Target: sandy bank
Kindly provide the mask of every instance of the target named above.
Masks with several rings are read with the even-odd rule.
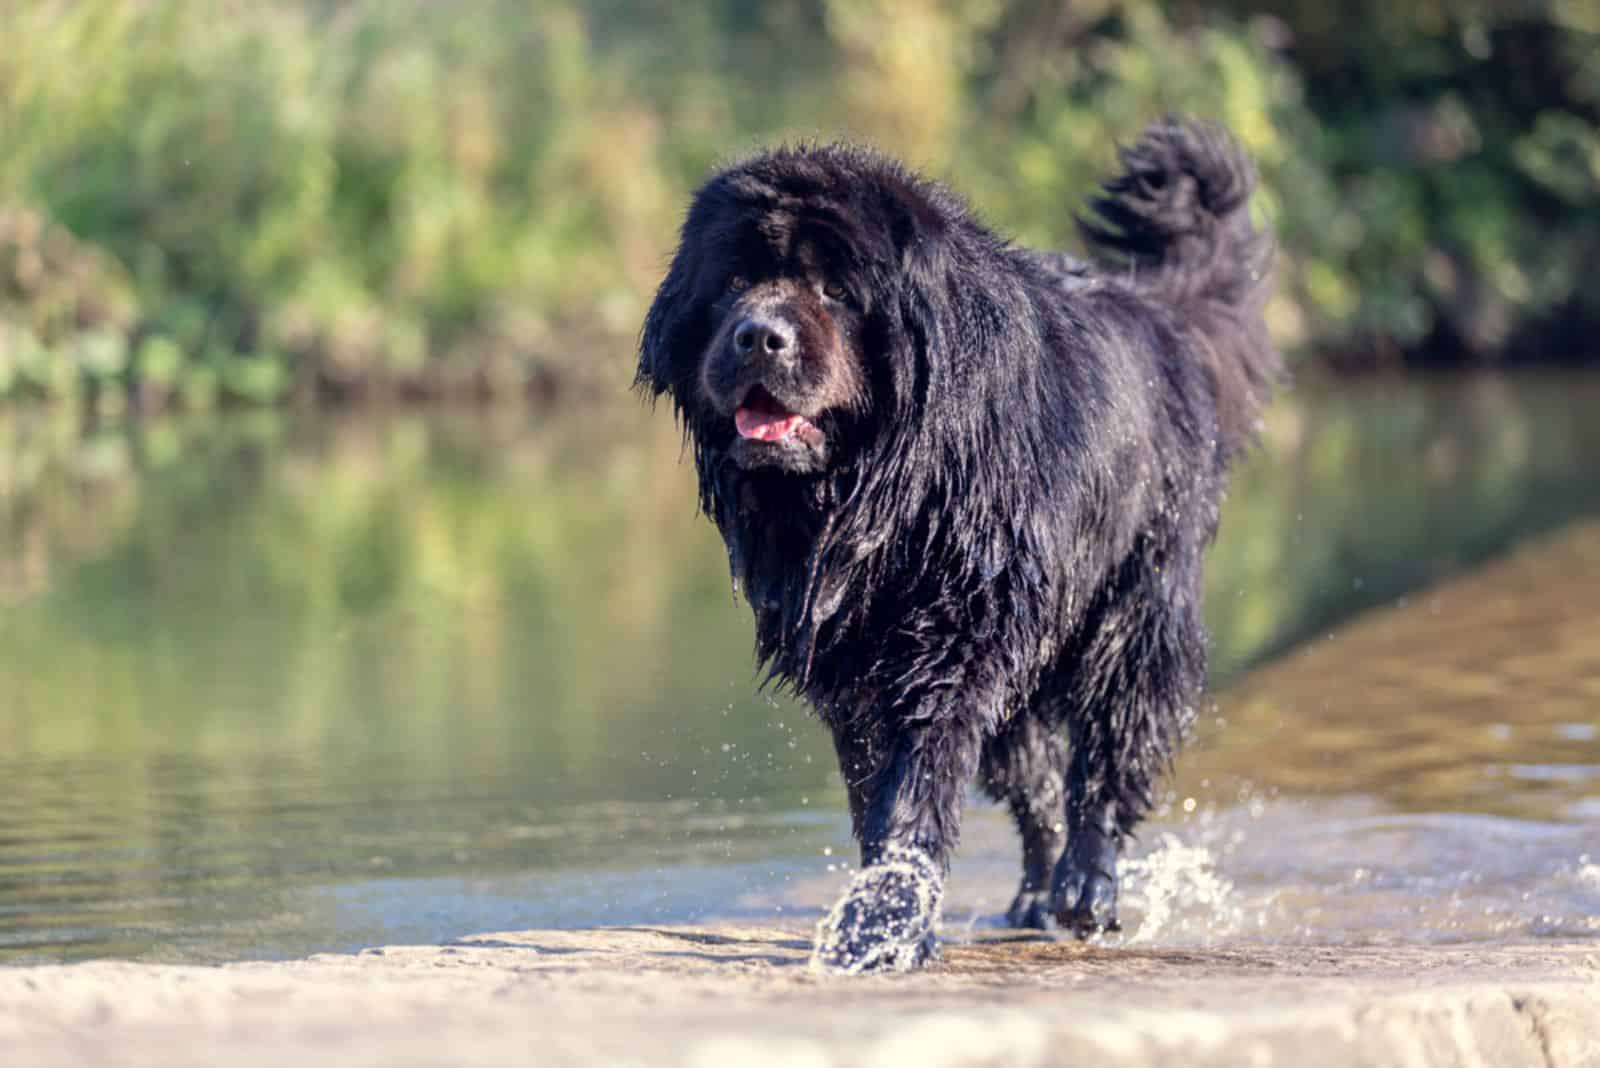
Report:
[[[805,967],[807,945],[803,929],[723,927],[528,932],[475,937],[445,946],[383,948],[350,955],[208,968],[105,963],[0,971],[0,1060],[10,1067],[78,1064],[275,1065],[302,1063],[399,1066],[461,1063],[703,1065],[1095,1064],[1112,1065],[1600,1065],[1600,946],[1590,943],[1507,947],[1349,948],[1284,947],[1197,951],[1086,947],[1067,942],[997,938],[947,946],[943,963],[924,974],[856,980],[817,979]]]

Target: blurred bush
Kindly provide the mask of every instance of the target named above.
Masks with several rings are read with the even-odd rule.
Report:
[[[15,0],[0,6],[0,393],[86,399],[99,408],[355,394],[481,395],[619,385],[636,325],[665,261],[686,194],[715,160],[780,137],[870,138],[963,188],[996,224],[1030,242],[1071,244],[1073,207],[1143,121],[1170,109],[1213,116],[1232,126],[1263,165],[1263,207],[1286,246],[1271,326],[1302,358],[1347,365],[1594,357],[1600,301],[1583,272],[1600,259],[1600,13],[1591,0],[1344,5],[1136,0],[778,0],[768,4],[493,0],[462,7],[419,0],[165,0]]]

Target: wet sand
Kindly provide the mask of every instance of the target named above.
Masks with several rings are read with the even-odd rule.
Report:
[[[393,947],[291,962],[189,967],[104,963],[0,971],[0,1045],[6,1065],[430,1065],[457,1064],[824,1065],[1087,1064],[1125,1066],[1600,1065],[1600,945],[1577,943],[1510,947],[1288,948],[1194,951],[1094,947],[1063,941],[995,938],[946,947],[943,962],[921,974],[846,980],[811,975],[805,929],[721,926],[525,932],[480,936],[443,946]]]

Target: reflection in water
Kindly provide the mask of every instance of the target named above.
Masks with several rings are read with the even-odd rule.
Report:
[[[827,741],[792,703],[754,693],[747,612],[730,598],[719,542],[691,510],[692,491],[665,414],[530,426],[514,412],[348,419],[253,413],[85,433],[56,417],[0,417],[0,797],[0,961],[147,954],[192,960],[282,954],[499,927],[657,920],[814,905],[807,889],[851,853]],[[1389,878],[1400,913],[1467,841],[1503,841],[1518,863],[1460,899],[1512,911],[1497,933],[1541,933],[1516,902],[1526,892],[1551,916],[1600,905],[1564,832],[1600,821],[1594,649],[1575,614],[1597,596],[1592,534],[1410,603],[1246,679],[1203,728],[1132,871],[1139,938],[1200,940],[1248,931],[1337,939],[1390,928],[1389,905],[1356,893],[1341,911],[1326,888]],[[1599,509],[1600,380],[1542,378],[1380,383],[1300,392],[1272,415],[1269,446],[1236,483],[1209,575],[1218,667],[1223,675],[1535,532]],[[954,891],[976,908],[1003,909],[1015,858],[996,814],[978,811]]]
[[[1330,640],[1311,643],[1251,675],[1225,693],[1220,703],[1227,729],[1203,726],[1183,768],[1179,786],[1203,780],[1225,795],[1244,775],[1254,789],[1271,788],[1301,796],[1378,795],[1397,808],[1421,812],[1448,809],[1534,819],[1577,815],[1587,799],[1600,797],[1600,611],[1600,522],[1589,521],[1466,576],[1424,591],[1345,626]]]

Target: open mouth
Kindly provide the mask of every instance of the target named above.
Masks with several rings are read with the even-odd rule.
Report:
[[[734,418],[736,429],[741,438],[766,442],[778,442],[804,432],[809,436],[819,434],[817,428],[804,416],[789,410],[763,387],[758,385],[752,389],[735,411]]]

